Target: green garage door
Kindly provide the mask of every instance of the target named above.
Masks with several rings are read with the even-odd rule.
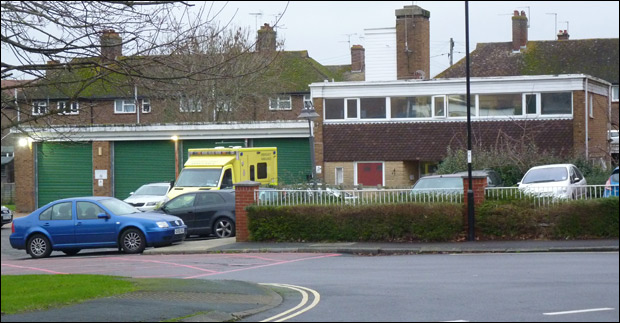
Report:
[[[253,139],[253,147],[278,147],[278,185],[294,184],[307,182],[307,176],[311,175],[311,166],[309,142],[309,138],[285,138],[282,139],[276,138],[271,139]]]
[[[174,168],[175,164],[174,143],[170,140],[164,141],[144,141],[114,142],[114,193],[116,198],[123,199],[129,197],[129,193],[134,191],[144,184],[158,182],[174,181],[175,173]]]
[[[39,207],[58,199],[71,197],[88,196],[93,196],[93,183],[94,179],[92,161],[92,145],[89,143],[39,143],[37,147],[38,208]]]

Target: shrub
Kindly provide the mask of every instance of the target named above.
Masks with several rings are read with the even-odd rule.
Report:
[[[256,241],[410,241],[414,240],[423,241],[447,241],[455,239],[461,234],[463,228],[462,219],[462,206],[458,204],[432,204],[405,203],[401,204],[392,204],[357,206],[289,206],[285,207],[253,206],[248,208],[250,239]]]

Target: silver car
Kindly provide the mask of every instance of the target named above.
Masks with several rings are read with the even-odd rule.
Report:
[[[126,198],[124,201],[130,204],[135,207],[141,211],[145,212],[154,210],[158,205],[165,201],[166,195],[172,187],[172,184],[169,182],[161,182],[159,183],[152,183],[143,185],[134,192],[130,193],[130,197]]]
[[[11,223],[13,219],[13,212],[8,208],[4,206],[1,206],[2,220],[2,225],[9,223]]]

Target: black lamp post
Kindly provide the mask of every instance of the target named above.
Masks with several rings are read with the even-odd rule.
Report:
[[[309,128],[309,135],[310,149],[311,161],[312,175],[313,189],[316,189],[316,170],[315,163],[314,144],[314,140],[312,124],[313,120],[319,117],[319,115],[316,111],[311,101],[304,101],[304,107],[297,119],[303,119],[308,120]]]

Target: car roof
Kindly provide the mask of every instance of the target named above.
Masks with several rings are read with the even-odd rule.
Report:
[[[549,164],[547,165],[542,165],[531,167],[531,169],[552,168],[555,167],[567,167],[565,168],[572,167],[576,167],[575,165],[571,164]]]
[[[460,174],[441,174],[439,175],[430,175],[421,177],[420,179],[426,179],[443,178],[461,178],[464,176]]]

